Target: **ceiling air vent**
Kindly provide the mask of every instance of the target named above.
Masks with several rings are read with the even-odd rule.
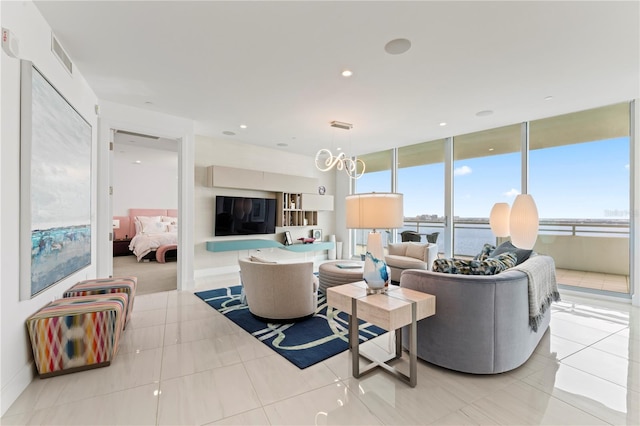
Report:
[[[69,57],[65,52],[61,45],[56,38],[52,32],[51,37],[51,49],[54,54],[69,73],[72,74],[73,65]]]
[[[343,122],[336,121],[332,121],[331,123],[330,121],[330,126],[336,128],[344,129],[346,130],[350,130],[353,126],[352,124]]]

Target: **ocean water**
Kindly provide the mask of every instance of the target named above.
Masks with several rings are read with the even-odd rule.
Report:
[[[475,228],[456,227],[454,234],[454,255],[474,256],[480,252],[485,243],[496,244],[496,238],[488,226],[486,229],[479,228]],[[444,252],[444,245],[443,228],[431,227],[420,227],[420,234],[430,234],[434,232],[439,232],[437,243],[439,252]],[[356,243],[359,245],[365,245],[368,231],[362,230],[356,231]],[[383,241],[383,245],[387,246],[389,234],[383,231],[382,233]],[[405,227],[398,230],[398,234],[405,230],[415,231],[415,227]],[[421,235],[421,242],[426,242],[426,235]]]

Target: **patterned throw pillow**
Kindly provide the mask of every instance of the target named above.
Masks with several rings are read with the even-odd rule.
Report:
[[[497,248],[493,245],[488,243],[485,243],[480,253],[475,256],[473,260],[478,260],[482,261],[489,257],[489,254]]]
[[[488,258],[484,260],[468,260],[452,258],[448,259],[437,259],[433,261],[432,271],[436,272],[453,274],[474,275],[494,275],[499,273],[516,265],[517,259],[515,253],[504,253],[492,258]]]
[[[461,259],[451,258],[446,259],[435,259],[432,265],[432,271],[437,272],[453,274],[461,274],[461,268],[465,268],[469,261]]]

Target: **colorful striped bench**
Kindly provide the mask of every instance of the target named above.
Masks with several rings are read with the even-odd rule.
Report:
[[[26,320],[36,367],[41,378],[109,365],[117,353],[119,338],[123,329],[128,297],[127,293],[115,293],[57,299],[41,309]]]
[[[98,279],[92,279],[79,282],[66,291],[63,295],[64,298],[90,295],[116,293],[126,293],[128,296],[128,304],[125,311],[125,327],[130,319],[132,313],[137,283],[137,277],[129,276],[124,277],[118,277]]]

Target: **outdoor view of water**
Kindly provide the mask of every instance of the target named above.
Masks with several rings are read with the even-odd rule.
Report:
[[[480,252],[485,243],[495,244],[496,238],[489,228],[484,229],[472,228],[456,228],[454,240],[455,250],[456,255],[474,256]],[[444,241],[442,233],[442,228],[430,227],[420,227],[422,242],[426,242],[426,235],[435,232],[440,232],[437,242],[439,247],[438,252],[444,252]],[[356,232],[356,241],[357,245],[365,245],[368,232],[367,230],[359,231]],[[388,233],[382,231],[384,247],[387,245]],[[398,234],[406,230],[416,231],[415,227],[405,227],[398,230]]]

